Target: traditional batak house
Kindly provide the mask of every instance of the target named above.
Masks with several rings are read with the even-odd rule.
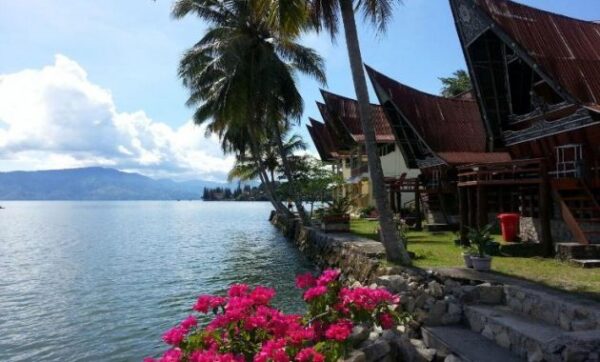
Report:
[[[400,83],[368,67],[367,71],[370,77],[376,93],[390,123],[397,142],[408,167],[420,170],[421,174],[418,180],[406,180],[405,184],[397,186],[410,192],[416,187],[424,197],[424,210],[428,220],[428,225],[431,229],[458,225],[460,220],[457,188],[458,176],[457,167],[475,163],[489,163],[510,161],[510,155],[505,152],[486,152],[486,135],[477,104],[467,92],[454,98],[447,98],[424,93]]]
[[[358,114],[358,104],[355,100],[324,91],[321,92],[325,103],[316,103],[325,123],[310,119],[309,132],[322,160],[330,162],[343,177],[346,183],[339,194],[352,197],[356,206],[356,211],[371,206],[375,206],[372,194],[372,185],[370,181],[367,158],[364,147],[364,138]],[[388,122],[380,106],[373,105],[373,121],[375,126],[380,158],[385,176],[389,183],[408,177],[416,177],[415,171],[407,168],[400,152],[394,142],[394,137]],[[390,201],[394,211],[399,212],[402,207],[414,200],[412,196],[402,198],[401,194],[390,190]]]
[[[490,165],[473,165],[463,168],[459,177],[463,197],[476,199],[478,224],[485,222],[489,197],[485,192],[485,188],[518,188],[523,190],[518,199],[501,200],[512,211],[521,212],[521,237],[545,242],[547,254],[552,252],[552,239],[556,242],[572,241],[584,245],[600,243],[600,24],[575,19],[547,12],[505,0],[450,0],[455,21],[486,130],[488,151],[508,151],[515,161]],[[463,210],[467,219],[468,210]]]

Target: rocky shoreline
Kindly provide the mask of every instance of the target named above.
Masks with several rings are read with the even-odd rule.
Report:
[[[462,361],[477,360],[477,354],[486,355],[486,361],[515,361],[525,359],[531,361],[589,361],[600,360],[600,309],[597,304],[531,289],[525,285],[513,284],[451,271],[427,271],[422,269],[391,266],[384,260],[384,248],[380,243],[347,234],[323,233],[318,228],[302,227],[296,220],[286,221],[273,213],[269,220],[318,266],[339,268],[350,283],[384,287],[400,295],[402,307],[414,317],[409,324],[397,331],[371,331],[357,327],[351,341],[355,349],[349,357],[347,362],[430,361]]]

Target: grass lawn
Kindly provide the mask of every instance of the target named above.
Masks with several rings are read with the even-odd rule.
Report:
[[[585,269],[552,259],[537,258],[501,257],[494,257],[492,264],[493,270],[507,275],[541,283],[554,288],[586,294],[600,300],[600,269]],[[456,247],[453,241],[455,237],[453,233],[447,232],[434,233],[413,231],[408,233],[408,249],[416,254],[414,265],[422,268],[437,267],[464,267],[460,248]],[[375,221],[353,220],[351,226],[352,232],[361,236],[377,240],[376,230],[378,223]]]

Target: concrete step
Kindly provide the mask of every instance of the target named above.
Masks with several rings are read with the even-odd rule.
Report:
[[[474,331],[493,341],[500,346],[508,349],[520,357],[538,361],[544,360],[550,362],[555,361],[572,360],[574,354],[585,354],[583,358],[578,360],[592,360],[589,358],[598,358],[597,352],[600,351],[600,330],[589,330],[578,332],[569,332],[549,323],[516,313],[507,306],[490,306],[477,305],[465,307],[465,317],[467,325]]]
[[[517,356],[507,349],[501,347],[488,339],[464,326],[454,326],[422,327],[422,333],[424,342],[427,347],[436,349],[440,355],[453,355],[461,361],[468,362],[478,362],[482,361],[491,362],[510,362],[523,361],[524,359]]]
[[[555,246],[557,257],[562,260],[581,259],[600,259],[600,245],[593,244],[589,245],[582,244],[576,243],[556,243]]]
[[[600,268],[600,259],[571,259],[570,262],[576,265],[586,269],[590,268]]]
[[[511,310],[519,315],[523,315],[530,318],[543,321],[547,323],[561,328],[566,331],[575,331],[600,329],[600,303],[586,299],[579,298],[578,295],[562,293],[553,293],[520,286],[505,286],[505,303]]]

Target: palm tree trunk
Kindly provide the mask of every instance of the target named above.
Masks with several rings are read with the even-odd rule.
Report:
[[[269,200],[277,212],[281,215],[287,218],[291,218],[293,216],[289,211],[283,204],[276,195],[272,184],[267,175],[266,171],[260,169],[259,176],[266,190],[266,195]]]
[[[359,44],[352,0],[339,0],[351,70],[359,107],[359,113],[365,140],[365,146],[368,159],[368,164],[375,202],[379,212],[380,232],[381,241],[385,248],[388,260],[406,265],[411,263],[408,253],[403,243],[398,240],[399,236],[394,221],[385,186],[384,176],[378,153],[375,133],[372,118],[368,91]]]
[[[300,220],[303,225],[310,225],[310,220],[307,215],[297,192],[295,179],[292,173],[289,161],[283,143],[281,131],[278,124],[275,125],[277,146],[282,163],[284,173],[288,181],[292,198],[297,210],[300,217]]]
[[[259,156],[259,148],[254,141],[251,141],[251,147],[252,157],[256,165],[259,170],[259,174],[261,181],[265,187],[266,191],[266,195],[269,200],[272,204],[275,209],[279,214],[289,218],[292,216],[288,209],[287,209],[279,199],[276,194],[275,189],[273,184],[269,178],[264,166]]]

